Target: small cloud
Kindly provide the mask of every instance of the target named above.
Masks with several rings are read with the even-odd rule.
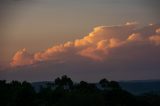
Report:
[[[156,45],[160,45],[160,35],[155,35],[150,37],[149,36],[149,40],[155,44]]]
[[[11,63],[11,66],[20,66],[23,65],[21,66],[25,65],[29,65],[34,63],[33,55],[27,52],[27,51],[24,47],[24,49],[17,51],[14,56]]]
[[[160,34],[160,28],[158,28],[157,30],[156,28],[156,33],[159,34]]]
[[[130,35],[129,36],[127,40],[130,41],[141,41],[142,39],[141,35],[138,33],[134,33]]]
[[[126,25],[137,25],[139,23],[135,21],[131,22],[126,22],[125,26]]]

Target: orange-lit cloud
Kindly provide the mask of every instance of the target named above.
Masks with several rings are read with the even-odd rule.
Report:
[[[129,36],[127,40],[130,41],[138,41],[142,40],[142,38],[140,34],[138,33],[134,33],[130,35]]]
[[[22,66],[21,65],[33,64],[34,62],[33,55],[28,53],[25,48],[24,49],[17,51],[12,60],[11,66],[16,66],[14,65],[20,66],[18,65]]]
[[[160,45],[160,35],[155,35],[150,37],[149,36],[150,41],[156,44],[156,45]]]
[[[160,28],[158,28],[157,30],[156,28],[156,33],[159,34],[160,34]]]
[[[11,63],[11,66],[21,66],[26,65],[35,64],[39,62],[52,61],[58,62],[59,61],[65,61],[72,60],[74,56],[74,58],[86,58],[95,61],[105,61],[107,58],[112,56],[112,51],[116,49],[119,50],[119,48],[124,47],[128,47],[127,45],[135,44],[136,45],[141,46],[145,44],[147,44],[151,46],[155,46],[160,45],[160,32],[159,25],[150,25],[143,28],[138,28],[135,26],[139,25],[135,22],[133,22],[129,23],[129,22],[124,25],[112,26],[101,26],[94,28],[94,30],[86,36],[84,38],[75,40],[76,41],[69,42],[63,43],[65,44],[56,45],[43,51],[32,54],[28,53],[25,49],[18,51],[14,56]],[[134,49],[136,48],[131,48]]]

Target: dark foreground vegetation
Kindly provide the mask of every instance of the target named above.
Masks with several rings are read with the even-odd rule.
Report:
[[[137,96],[130,93],[122,89],[116,81],[109,81],[105,79],[100,80],[98,84],[94,84],[88,83],[84,81],[75,84],[71,79],[66,76],[63,76],[60,78],[55,79],[53,83],[48,83],[47,86],[42,86],[38,91],[33,88],[32,84],[25,82],[11,81],[13,82],[8,83],[5,81],[0,80],[0,106],[160,106],[160,95],[156,94],[146,94]]]

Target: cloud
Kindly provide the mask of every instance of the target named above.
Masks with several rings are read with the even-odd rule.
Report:
[[[128,22],[124,25],[137,25],[139,23],[135,21],[132,22]]]
[[[16,66],[21,65],[33,64],[33,62],[34,64],[33,55],[27,52],[25,48],[24,49],[17,51],[12,60],[11,66],[13,66],[18,65]]]
[[[149,37],[149,40],[154,43],[156,44],[154,45],[158,45],[156,46],[160,45],[160,35],[156,35]]]
[[[156,33],[159,34],[160,34],[160,28],[158,28],[157,30],[156,28]]]
[[[76,80],[82,80],[96,81],[104,77],[115,80],[138,79],[154,79],[160,77],[160,70],[159,72],[160,67],[159,62],[160,64],[160,35],[158,29],[160,28],[160,24],[155,24],[146,26],[141,28],[136,24],[123,24],[125,25],[109,26],[101,26],[94,28],[92,32],[85,36],[81,39],[77,39],[73,41],[69,41],[63,44],[56,45],[40,52],[30,53],[25,49],[20,50],[15,53],[10,64],[11,65],[10,69],[0,72],[0,77],[1,79],[37,81],[38,80],[51,80],[55,77],[60,76],[66,74],[70,76]]]
[[[135,50],[135,52],[139,52],[136,50],[131,45],[145,46],[143,44],[147,44],[154,47],[155,46],[159,46],[160,44],[159,25],[156,24],[151,26],[147,26],[143,28],[139,29],[135,26],[139,25],[135,22],[128,22],[124,25],[112,26],[100,26],[93,29],[93,31],[83,38],[71,42],[67,42],[63,44],[58,45],[54,45],[54,46],[43,51],[32,54],[28,53],[25,49],[18,51],[14,56],[11,63],[11,66],[15,67],[16,66],[22,66],[27,65],[36,64],[40,62],[50,61],[61,62],[74,60],[77,58],[86,58],[95,61],[106,61],[108,57],[112,56],[112,51],[116,49],[119,50],[120,49],[118,48],[131,46],[131,49]],[[129,55],[127,51],[124,55]],[[75,59],[71,58],[75,56]],[[143,50],[142,53],[143,55]]]
[[[138,33],[134,33],[130,35],[129,36],[127,40],[130,41],[141,41],[142,39],[141,35]]]

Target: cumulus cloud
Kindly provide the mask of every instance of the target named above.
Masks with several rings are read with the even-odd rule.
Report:
[[[150,41],[156,44],[156,45],[160,45],[160,35],[155,35],[150,37],[149,36]]]
[[[101,26],[94,28],[92,32],[80,39],[77,39],[73,41],[69,41],[65,43],[57,45],[53,45],[53,46],[45,50],[33,53],[31,53],[25,49],[19,50],[15,53],[10,64],[10,68],[3,70],[0,68],[0,79],[15,80],[26,80],[30,81],[47,80],[53,80],[53,78],[66,74],[70,76],[76,80],[85,80],[96,81],[104,77],[115,80],[138,79],[154,79],[160,77],[160,70],[159,72],[160,67],[159,62],[160,64],[160,34],[159,32],[160,24],[156,24],[150,25],[140,28],[137,23],[131,23],[133,22],[122,25],[112,26]],[[1,61],[0,66],[1,67]]]
[[[140,34],[138,33],[134,33],[130,35],[129,36],[127,40],[130,41],[138,41],[142,40],[142,38]]]
[[[160,34],[160,28],[158,28],[157,30],[156,28],[156,33],[159,34]]]
[[[85,58],[90,60],[93,61],[107,61],[107,59],[112,57],[112,51],[117,51],[115,52],[119,53],[119,48],[129,48],[133,50],[135,52],[139,52],[132,46],[135,45],[139,47],[143,47],[146,48],[145,46],[147,45],[155,47],[160,45],[160,28],[159,30],[160,25],[156,24],[151,26],[151,25],[147,26],[143,28],[137,28],[138,24],[135,22],[129,22],[124,25],[110,26],[100,26],[93,29],[93,31],[86,36],[81,39],[77,39],[77,40],[71,42],[67,42],[63,44],[58,45],[54,45],[54,46],[43,51],[37,52],[33,54],[28,53],[25,49],[18,51],[14,56],[11,63],[11,66],[21,66],[33,64],[38,64],[36,63],[50,61],[59,62],[63,61],[63,62],[81,58]],[[123,56],[131,55],[127,52],[123,54],[125,55]],[[146,53],[141,50],[141,54]]]
[[[17,51],[12,60],[11,66],[20,65],[33,64],[34,63],[33,56],[33,55],[27,52],[25,48],[24,49]]]

